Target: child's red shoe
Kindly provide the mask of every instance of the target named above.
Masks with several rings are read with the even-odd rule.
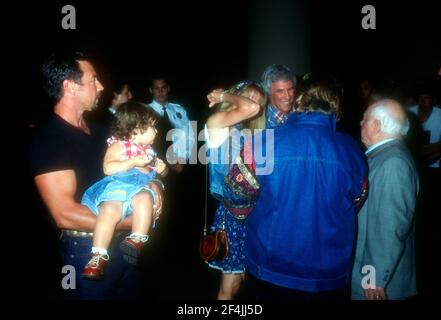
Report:
[[[124,258],[125,260],[131,264],[135,265],[137,264],[137,260],[141,252],[141,250],[144,246],[147,241],[143,241],[135,237],[128,236],[126,239],[122,241],[120,245],[120,249],[125,253]]]
[[[91,259],[88,263],[84,268],[81,274],[84,277],[92,279],[99,279],[103,277],[104,272],[104,268],[106,264],[109,259],[109,255],[102,255],[98,253],[94,253]]]

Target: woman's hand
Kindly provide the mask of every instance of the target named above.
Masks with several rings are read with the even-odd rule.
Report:
[[[210,108],[215,105],[221,102],[223,102],[223,96],[225,92],[224,90],[220,88],[221,89],[216,89],[212,91],[207,95],[207,99],[208,99],[210,103],[209,106]]]

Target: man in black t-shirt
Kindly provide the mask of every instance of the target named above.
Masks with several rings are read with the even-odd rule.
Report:
[[[123,231],[131,229],[131,217],[124,219],[118,225],[116,234],[108,254],[112,256],[106,268],[106,277],[99,281],[92,281],[81,277],[80,272],[91,256],[92,238],[97,217],[86,207],[80,204],[81,197],[86,188],[103,176],[102,163],[106,147],[105,131],[96,125],[91,125],[84,120],[83,113],[95,108],[103,87],[99,81],[93,66],[81,53],[72,54],[53,54],[46,61],[43,67],[43,73],[46,91],[55,101],[54,113],[36,134],[31,146],[31,167],[37,188],[56,224],[62,231],[60,247],[63,266],[59,274],[63,276],[60,284],[65,297],[79,299],[124,299],[141,297],[140,277],[137,268],[123,260],[123,254],[119,249],[119,241],[123,240],[125,235]],[[151,187],[160,195],[160,183],[152,183]],[[161,196],[157,205],[160,214]]]

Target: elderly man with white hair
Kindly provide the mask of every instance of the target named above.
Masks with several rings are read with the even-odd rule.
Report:
[[[406,135],[409,128],[409,122],[401,105],[393,100],[380,100],[370,106],[366,111],[360,124],[362,141],[367,148],[366,152],[369,168],[369,194],[358,215],[358,231],[355,258],[352,276],[352,299],[364,300],[406,299],[416,296],[415,254],[414,239],[415,232],[414,219],[416,200],[419,188],[419,180],[415,164],[402,138]]]

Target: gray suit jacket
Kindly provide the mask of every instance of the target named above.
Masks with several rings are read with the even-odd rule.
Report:
[[[384,288],[389,299],[397,299],[416,295],[415,255],[414,240],[415,229],[414,222],[414,215],[417,195],[419,188],[419,181],[416,167],[408,150],[400,138],[388,142],[376,148],[367,154],[369,169],[369,193],[366,201],[358,214],[358,228],[354,267],[352,274],[352,299],[364,299],[364,290],[362,286],[363,277],[375,275],[376,286]],[[362,272],[363,266],[372,266],[376,269],[367,269]]]

